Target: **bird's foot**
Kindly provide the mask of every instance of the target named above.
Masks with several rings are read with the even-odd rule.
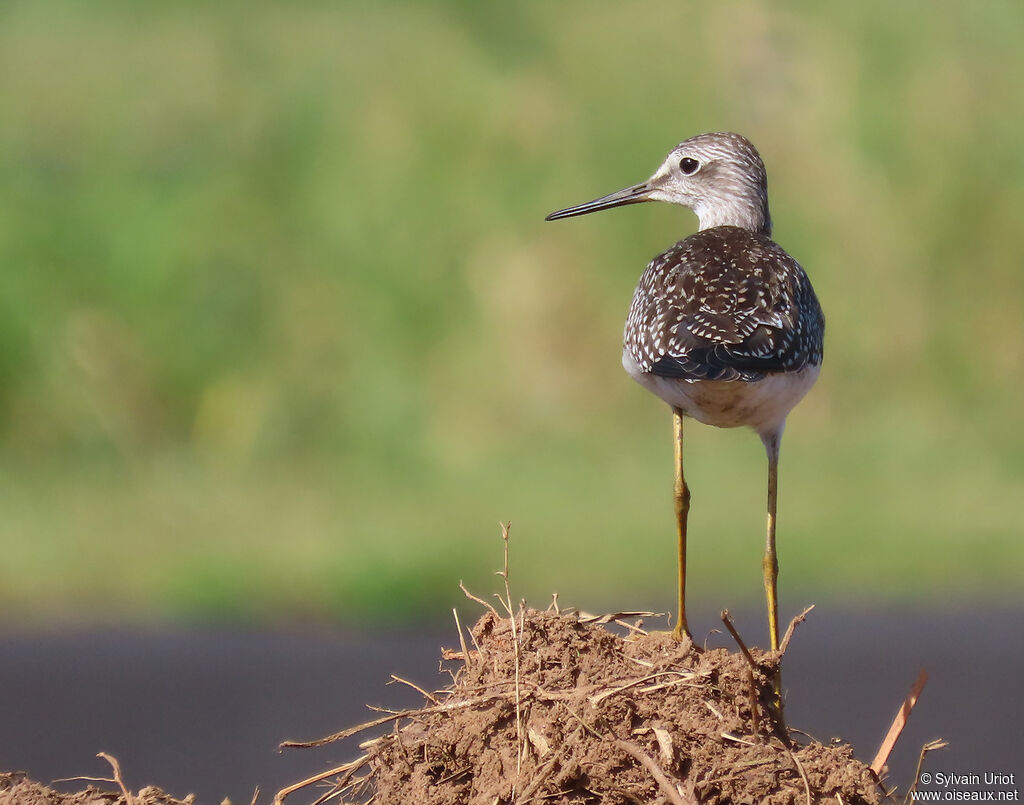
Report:
[[[688,629],[677,627],[671,630],[651,630],[648,634],[649,637],[659,638],[669,640],[677,644],[684,654],[692,650],[697,653],[701,653],[703,649],[695,643]]]

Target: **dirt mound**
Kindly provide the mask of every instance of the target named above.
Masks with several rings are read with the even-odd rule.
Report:
[[[797,743],[783,722],[774,686],[779,656],[758,651],[731,653],[723,649],[702,650],[667,636],[634,631],[627,639],[575,615],[521,609],[514,619],[488,611],[471,630],[472,650],[446,651],[446,658],[460,662],[449,688],[428,694],[424,708],[390,713],[367,724],[304,745],[319,745],[392,722],[392,732],[360,744],[366,753],[357,760],[279,793],[278,801],[307,784],[333,777],[339,801],[383,804],[480,805],[540,803],[705,803],[880,803],[884,796],[873,773],[843,744]]]
[[[0,773],[0,805],[134,805],[193,805],[193,797],[188,797],[184,800],[179,800],[152,786],[144,788],[129,799],[125,793],[99,789],[90,785],[83,790],[72,793],[63,793],[31,780],[22,771],[12,773]]]

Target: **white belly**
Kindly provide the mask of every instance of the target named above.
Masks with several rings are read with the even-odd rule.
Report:
[[[687,380],[657,376],[642,370],[630,356],[628,350],[624,350],[622,362],[628,374],[639,383],[671,406],[681,409],[685,415],[706,424],[725,428],[748,426],[763,436],[781,434],[787,415],[812,387],[818,376],[821,366],[809,366],[796,372],[770,374],[758,381],[729,381]]]

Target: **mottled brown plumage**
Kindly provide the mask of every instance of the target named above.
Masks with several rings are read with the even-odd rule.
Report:
[[[652,260],[640,279],[627,318],[623,346],[642,371],[679,380],[758,381],[770,372],[792,372],[821,363],[824,319],[809,280],[799,264],[767,236],[729,225],[703,230],[678,243]]]

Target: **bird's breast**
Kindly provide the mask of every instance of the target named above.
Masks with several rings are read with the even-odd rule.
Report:
[[[626,371],[633,379],[674,408],[678,408],[687,416],[709,425],[725,428],[748,426],[763,435],[780,432],[789,413],[813,386],[820,372],[820,365],[810,365],[796,372],[769,373],[757,380],[743,381],[691,380],[660,376],[644,370],[636,361],[628,348],[623,350],[622,362]]]

